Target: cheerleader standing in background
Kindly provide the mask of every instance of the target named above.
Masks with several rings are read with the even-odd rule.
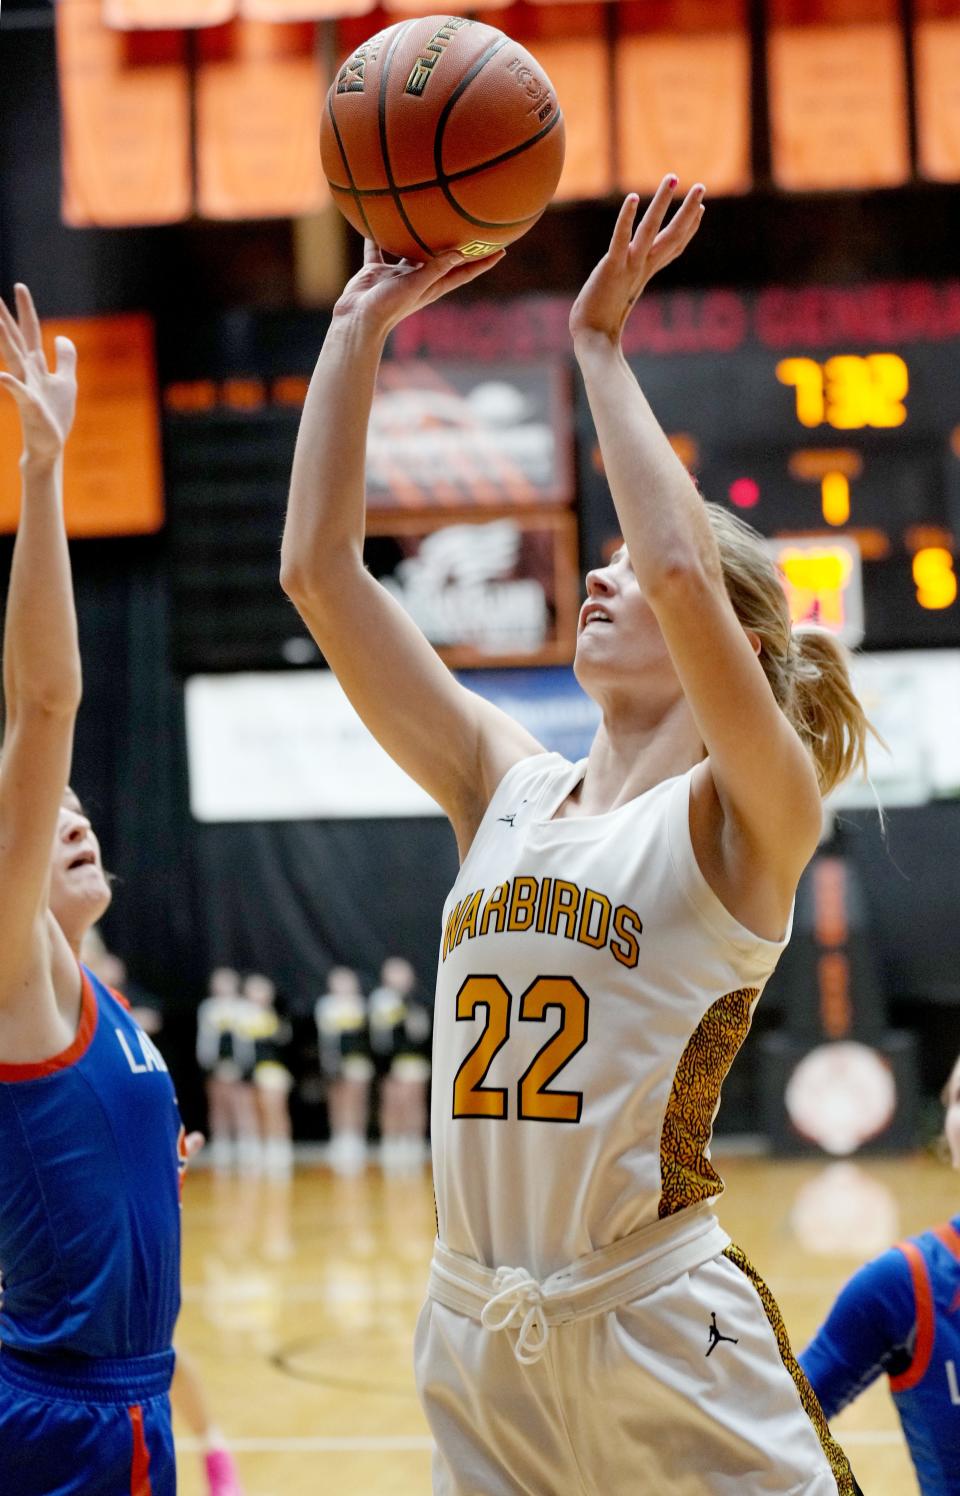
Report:
[[[378,1114],[381,1166],[387,1174],[411,1174],[421,1171],[425,1156],[427,1120],[427,1090],[430,1073],[430,1048],[432,1022],[429,1010],[415,999],[416,977],[412,964],[403,957],[390,956],[381,967],[381,984],[368,997],[370,1048],[379,1080]]]
[[[370,1110],[370,1094],[374,1065],[370,1054],[367,1006],[356,971],[347,967],[333,967],[327,975],[328,990],[318,998],[314,1009],[321,1073],[326,1082],[330,1139],[326,1158],[334,1172],[348,1176],[361,1172],[367,1161],[367,1138]]]

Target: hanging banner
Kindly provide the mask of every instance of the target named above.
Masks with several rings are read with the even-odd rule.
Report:
[[[367,14],[375,8],[376,0],[239,0],[239,14],[249,20],[280,22],[295,22],[311,20],[323,20]]]
[[[62,210],[65,221],[75,226],[109,227],[174,222],[186,218],[191,211],[190,104],[183,35],[177,33],[124,36],[102,24],[99,0],[57,0],[56,29],[61,108],[63,190]]]
[[[438,14],[436,0],[384,0],[384,8],[389,15],[398,16],[424,16]],[[502,0],[472,0],[470,7],[470,15],[490,10],[502,9]],[[492,23],[495,24],[495,18],[490,18]]]
[[[230,20],[236,12],[236,0],[103,0],[102,9],[104,22],[109,27],[121,29],[170,29],[195,28],[218,25]]]
[[[960,8],[955,4],[948,7],[943,0],[918,0],[915,11],[914,51],[918,168],[921,175],[931,180],[944,181],[960,181],[960,31]]]
[[[162,527],[164,511],[152,321],[145,315],[116,316],[43,322],[44,344],[53,367],[55,336],[69,336],[78,349],[79,393],[77,412],[65,459],[65,520],[70,537],[113,536],[151,533]],[[20,503],[20,474],[12,455],[20,449],[19,419],[13,401],[4,393],[0,398],[0,450],[12,458],[0,465],[0,533],[12,533],[17,527]]]
[[[654,4],[632,2],[618,7],[620,29],[615,56],[617,151],[620,190],[652,191],[660,182],[666,164],[677,172],[683,185],[704,180],[713,196],[742,193],[751,187],[750,140],[751,116],[751,51],[745,0],[713,0],[691,6],[687,0],[660,0]]]
[[[793,191],[867,189],[900,185],[908,180],[910,169],[904,48],[897,0],[848,0],[840,7],[825,0],[769,0],[768,65],[773,177],[779,186]],[[811,13],[820,19],[804,24]]]
[[[239,21],[226,28],[201,34],[196,90],[196,137],[198,209],[203,216],[215,219],[243,219],[300,215],[315,212],[328,200],[329,192],[322,172],[318,144],[322,102],[327,87],[315,54],[313,25],[274,25],[266,22]]]

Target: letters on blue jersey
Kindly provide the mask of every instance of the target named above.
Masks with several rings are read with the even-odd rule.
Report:
[[[167,1072],[167,1066],[158,1050],[144,1031],[138,1030],[135,1037],[142,1057],[138,1059],[132,1049],[127,1037],[119,1026],[114,1031],[131,1070],[135,1074],[146,1074],[152,1071]]]
[[[151,1355],[168,1350],[180,1301],[180,1176],[186,1157],[185,1136],[166,1063],[119,999],[84,970],[80,1021],[74,1042],[60,1054],[34,1065],[0,1066],[0,1135],[22,1138],[16,1149],[0,1150],[0,1266],[4,1281],[0,1335],[5,1344],[31,1353],[99,1357]]]

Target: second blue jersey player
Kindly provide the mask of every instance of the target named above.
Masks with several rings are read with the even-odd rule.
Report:
[[[111,901],[96,839],[81,805],[67,784],[82,675],[62,505],[63,450],[75,414],[75,352],[67,339],[57,339],[56,369],[48,367],[36,314],[26,287],[16,287],[16,318],[0,301],[0,384],[17,402],[23,437],[21,514],[10,575],[3,656],[6,726],[0,770],[0,1268],[0,1492],[18,1496],[173,1496],[176,1481],[168,1395],[174,1357],[170,1343],[179,1305],[180,1243],[179,1175],[187,1152],[171,1079],[160,1055],[120,1001],[78,962],[79,941]]]
[[[923,1496],[960,1496],[960,1214],[895,1246],[861,1268],[841,1291],[825,1323],[799,1359],[828,1418],[839,1412],[879,1376],[886,1374]],[[944,1090],[946,1139],[954,1168],[960,1168],[960,1058]]]

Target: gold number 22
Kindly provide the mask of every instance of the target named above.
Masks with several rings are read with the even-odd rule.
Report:
[[[518,1115],[521,1120],[576,1123],[581,1119],[583,1092],[549,1089],[552,1082],[587,1041],[589,998],[571,977],[540,976],[525,991],[519,1000],[518,1019],[522,1022],[545,1022],[552,1009],[561,1013],[560,1027],[543,1045],[518,1082]],[[509,1039],[512,995],[498,976],[469,976],[457,994],[456,1021],[472,1021],[482,1008],[486,1019],[482,1033],[457,1070],[453,1090],[453,1118],[508,1118],[508,1090],[482,1084],[494,1059]]]

